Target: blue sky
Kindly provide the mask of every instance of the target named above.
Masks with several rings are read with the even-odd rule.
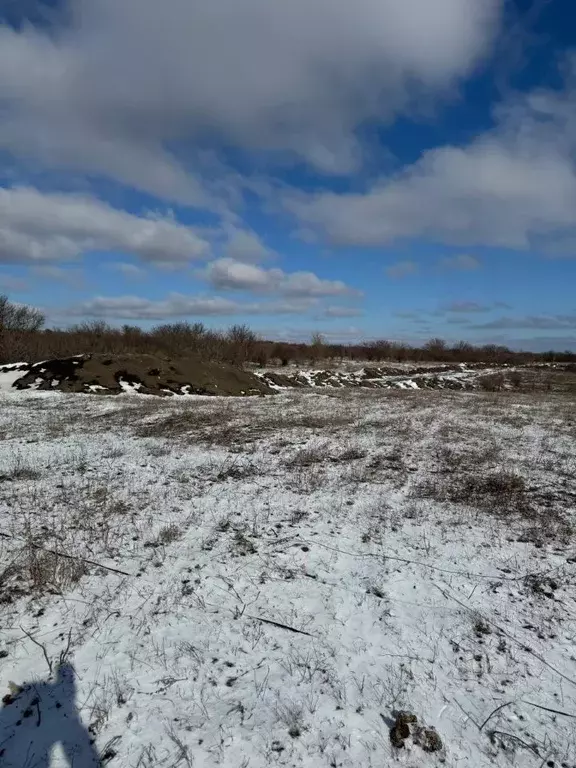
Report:
[[[569,0],[401,0],[197,0],[69,0],[0,0],[0,289],[16,301],[42,306],[52,325],[64,326],[90,318],[146,326],[183,319],[220,327],[244,321],[268,337],[304,339],[317,329],[334,341],[388,337],[416,343],[432,336],[537,349],[576,349],[576,11]]]

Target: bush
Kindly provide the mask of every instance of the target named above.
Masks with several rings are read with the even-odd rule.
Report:
[[[540,362],[575,363],[576,354],[568,352],[537,355],[512,351],[503,346],[489,345],[477,348],[466,342],[459,342],[451,347],[442,339],[431,339],[421,348],[381,339],[369,343],[331,344],[319,333],[314,333],[309,343],[277,342],[260,339],[247,325],[233,325],[226,333],[209,329],[201,322],[161,324],[148,331],[132,324],[114,328],[101,320],[88,321],[64,330],[52,329],[43,330],[44,316],[39,310],[11,302],[0,294],[0,363],[38,360],[93,353],[116,354],[155,354],[167,357],[198,356],[206,360],[231,363],[239,366],[254,362],[262,368],[270,364],[284,366],[309,363],[329,365],[344,359],[361,362],[409,361],[416,363],[427,361],[476,364],[489,363],[493,365],[523,364]],[[499,374],[484,377],[480,385],[489,392],[504,388],[504,378]],[[513,387],[519,387],[519,373],[512,370],[508,379]]]
[[[39,330],[43,327],[45,320],[44,315],[38,310],[28,306],[15,304],[9,301],[7,295],[0,295],[0,332],[8,331],[17,332],[34,332]]]
[[[488,392],[492,392],[501,391],[504,387],[505,380],[503,374],[490,374],[492,375],[484,376],[479,378],[479,385],[481,389]]]

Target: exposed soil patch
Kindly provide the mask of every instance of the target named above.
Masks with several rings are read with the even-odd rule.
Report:
[[[443,750],[443,744],[441,739],[437,732],[434,728],[424,726],[418,723],[418,718],[413,713],[406,711],[401,711],[396,713],[396,717],[393,725],[390,729],[390,739],[393,746],[397,749],[402,749],[406,747],[410,739],[425,752],[437,752]]]
[[[264,371],[255,373],[258,377],[275,389],[311,387],[316,388],[356,388],[387,389],[391,388],[406,389],[478,389],[478,378],[480,373],[488,367],[483,364],[447,364],[437,366],[433,369],[425,366],[414,366],[410,368],[400,368],[392,366],[374,367],[364,367],[354,371],[338,370],[303,370],[290,373],[284,373],[276,371]]]
[[[448,363],[434,366],[417,365],[400,367],[388,365],[378,367],[367,366],[353,370],[338,369],[328,370],[306,369],[287,372],[279,370],[257,371],[256,375],[274,389],[279,390],[289,388],[349,388],[423,390],[477,390],[489,392],[512,391],[538,391],[572,393],[576,391],[576,377],[570,365],[510,366],[506,364],[464,363]]]
[[[68,392],[115,394],[125,391],[136,391],[143,394],[162,395],[180,394],[223,395],[239,396],[272,394],[273,390],[266,383],[252,374],[228,365],[202,361],[194,358],[185,358],[173,360],[150,355],[132,355],[114,356],[97,354],[52,360],[28,365],[22,372],[22,376],[13,382],[12,387],[19,389],[57,390]]]
[[[70,392],[113,393],[128,391],[160,395],[174,394],[239,395],[267,394],[288,389],[347,389],[351,388],[401,390],[477,390],[489,392],[512,391],[548,391],[572,393],[576,385],[576,376],[567,366],[532,366],[512,367],[505,365],[488,366],[481,363],[402,367],[391,366],[365,367],[356,370],[334,369],[306,369],[288,372],[269,370],[251,372],[228,364],[205,361],[195,357],[173,359],[150,355],[116,355],[94,354],[50,360],[39,363],[16,363],[0,366],[0,389],[12,388],[49,390],[53,388]]]

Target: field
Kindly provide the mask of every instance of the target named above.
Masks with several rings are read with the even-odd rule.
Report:
[[[133,768],[304,766],[338,768],[445,765],[451,768],[576,766],[576,415],[573,386],[538,386],[502,391],[374,389],[298,389],[258,398],[156,397],[127,394],[111,397],[29,391],[0,394],[0,688],[5,699],[0,721],[0,763],[3,768],[47,766],[45,755],[53,749],[53,765],[105,766]]]

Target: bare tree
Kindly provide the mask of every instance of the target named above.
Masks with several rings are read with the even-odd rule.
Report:
[[[446,342],[440,338],[432,338],[424,345],[424,349],[429,358],[436,361],[446,361],[449,356],[448,348]]]
[[[235,324],[229,328],[226,335],[229,349],[227,357],[230,362],[237,365],[241,365],[251,359],[256,348],[258,339],[257,335],[246,325]]]
[[[6,295],[0,295],[0,362],[13,362],[22,357],[29,347],[28,341],[31,337],[36,338],[45,321],[44,315],[37,309],[24,305],[17,304],[10,301]]]
[[[43,326],[45,322],[45,316],[39,310],[29,306],[17,304],[10,301],[6,295],[0,295],[0,331],[17,331],[32,332],[39,331]]]
[[[316,363],[325,356],[326,351],[325,346],[325,341],[323,335],[319,332],[314,332],[311,337],[310,346],[310,357],[312,364]]]

